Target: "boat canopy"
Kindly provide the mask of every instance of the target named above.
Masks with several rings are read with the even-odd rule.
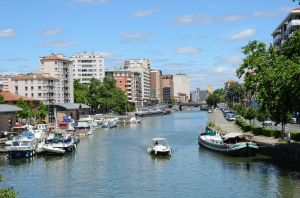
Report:
[[[244,134],[238,133],[230,133],[225,135],[224,134],[223,138],[232,138],[243,135]]]
[[[162,140],[167,140],[164,138],[154,138],[151,140],[155,141]]]
[[[22,136],[22,138],[34,138],[35,136],[35,134],[31,133],[23,133]]]

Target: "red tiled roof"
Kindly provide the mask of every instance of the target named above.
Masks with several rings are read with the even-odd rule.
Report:
[[[187,95],[185,93],[180,92],[177,94],[184,94]]]
[[[300,10],[300,8],[293,8],[295,9],[291,9],[294,10]]]
[[[20,99],[18,98],[22,98],[25,101],[42,101],[37,99],[31,98],[30,98],[16,94],[11,93],[9,92],[3,91],[1,92],[0,93],[0,94],[4,95],[4,100],[5,102],[8,101],[6,102],[11,101],[17,101]]]
[[[238,81],[230,80],[228,80],[227,83],[238,83]]]
[[[62,60],[70,62],[73,62],[70,60],[65,58],[61,58],[55,55],[51,55],[51,56],[43,58],[44,59],[40,59],[44,61],[45,60]]]
[[[33,75],[29,75],[15,76],[12,78],[13,80],[18,79],[34,79],[34,75],[36,76],[36,79],[53,79],[57,80],[59,78],[57,78],[50,76],[47,77],[47,76],[40,74],[33,74]]]

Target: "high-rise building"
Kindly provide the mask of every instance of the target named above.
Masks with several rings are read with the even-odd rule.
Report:
[[[65,98],[62,96],[64,96],[64,92],[62,92],[58,83],[60,79],[52,77],[48,74],[44,73],[44,74],[22,75],[12,77],[12,85],[14,88],[14,93],[29,98],[36,99],[40,100],[44,102],[44,104],[59,103],[64,103]]]
[[[157,104],[159,103],[163,103],[163,88],[162,75],[162,71],[160,70],[152,70],[151,72],[150,70],[151,78],[151,100]]]
[[[0,90],[8,92],[12,92],[13,91],[12,87],[11,80],[13,76],[9,75],[2,77],[4,76],[0,75]]]
[[[60,103],[74,103],[73,88],[73,76],[72,61],[68,59],[62,54],[51,54],[50,56],[46,57],[40,57],[39,60],[39,64],[40,74],[42,74],[46,73],[53,77],[58,79],[58,80],[57,84],[53,85],[53,89],[57,89],[56,90],[57,95],[53,96],[54,101],[57,103],[60,101]]]
[[[97,54],[93,54],[95,53],[90,54],[86,52],[82,53],[84,54],[76,53],[70,57],[70,59],[73,63],[73,69],[72,67],[73,73],[73,79],[80,79],[80,83],[85,84],[90,83],[90,79],[93,77],[98,79],[102,81],[105,75],[105,71],[104,60],[103,55]]]
[[[170,98],[174,99],[174,88],[173,75],[163,75],[162,78],[163,95],[163,103],[166,103],[169,99]]]
[[[139,72],[135,71],[124,70],[115,68],[114,70],[106,70],[105,73],[105,77],[116,80],[116,86],[120,88],[124,91],[127,96],[128,101],[130,102],[130,106],[135,107],[136,107],[137,111],[142,109],[142,86],[141,82],[142,74]]]
[[[211,95],[213,93],[213,89],[211,85],[208,85],[206,88],[206,89]]]
[[[271,35],[273,38],[273,46],[275,46],[275,51],[279,54],[280,54],[280,50],[282,45],[286,42],[286,40],[292,37],[295,30],[299,28],[300,22],[300,8],[295,8],[290,11],[284,19],[277,27],[272,33]]]
[[[225,92],[226,94],[229,88],[230,84],[237,83],[238,83],[238,81],[230,80],[228,80],[228,81],[224,83],[225,87]]]
[[[190,85],[189,76],[184,75],[186,74],[179,73],[175,75],[173,75],[174,88],[174,92],[175,96],[178,96],[179,91],[180,92],[185,93],[189,100],[190,94]]]
[[[150,65],[149,60],[143,59],[130,59],[129,61],[125,61],[123,67],[124,70],[126,71],[126,70],[134,72],[138,72],[141,73],[142,97],[142,106],[148,106],[150,102],[150,93],[151,85],[150,72],[151,68]]]

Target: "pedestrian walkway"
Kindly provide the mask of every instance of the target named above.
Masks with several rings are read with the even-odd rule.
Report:
[[[209,126],[209,123],[213,123],[215,126],[213,127],[215,131],[219,129],[218,127],[220,127],[220,129],[219,131],[223,133],[242,133],[252,135],[254,134],[250,133],[251,132],[244,133],[239,126],[235,125],[235,122],[232,121],[232,122],[227,121],[224,117],[222,111],[218,110],[214,110],[216,111],[212,113],[211,114],[208,121],[207,126]],[[277,139],[273,137],[269,137],[260,135],[255,135],[254,137],[253,135],[253,140],[257,141],[257,142],[273,144],[280,143]]]

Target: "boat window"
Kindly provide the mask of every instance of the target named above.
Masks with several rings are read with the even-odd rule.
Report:
[[[21,146],[29,146],[29,142],[23,142],[22,141]]]
[[[19,146],[19,143],[18,142],[14,142],[13,141],[12,146]]]

